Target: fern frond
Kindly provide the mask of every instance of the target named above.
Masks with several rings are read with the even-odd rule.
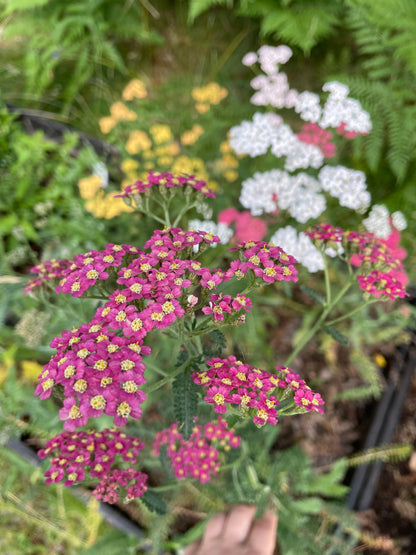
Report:
[[[348,462],[349,466],[354,467],[364,464],[375,463],[373,462],[396,463],[405,460],[410,457],[413,451],[412,445],[408,444],[400,444],[396,445],[390,445],[371,448],[362,453],[356,454],[348,458]]]

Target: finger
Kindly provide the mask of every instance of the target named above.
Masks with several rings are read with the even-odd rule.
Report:
[[[233,544],[238,544],[245,541],[249,534],[256,510],[256,506],[238,505],[232,509],[225,520],[223,535],[227,542]]]
[[[216,538],[221,535],[223,530],[225,519],[226,517],[224,513],[218,513],[211,518],[207,523],[203,539],[203,543],[206,543],[206,541]]]
[[[189,545],[185,548],[184,555],[197,555],[201,545],[201,543],[200,541],[196,541]]]
[[[259,549],[260,545],[262,555],[273,555],[276,539],[277,525],[278,519],[277,514],[267,511],[261,519],[255,521],[251,529],[248,539],[249,544],[254,548]]]

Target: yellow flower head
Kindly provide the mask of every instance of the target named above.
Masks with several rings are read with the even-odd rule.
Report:
[[[91,176],[86,178],[80,179],[78,183],[78,186],[80,190],[80,194],[83,199],[92,199],[100,188],[101,188],[102,180],[99,176]]]
[[[108,116],[109,117],[104,117],[99,120],[99,125],[102,133],[106,134],[110,132],[113,128],[116,125],[117,121],[115,118]]]
[[[123,172],[127,174],[132,172],[138,169],[139,165],[137,161],[133,159],[129,158],[126,158],[121,164],[121,168]]]
[[[116,102],[111,106],[110,111],[112,117],[118,121],[120,120],[133,121],[137,119],[137,114],[131,110],[121,102]]]
[[[198,88],[194,88],[191,93],[192,97],[197,103],[214,104],[218,104],[228,95],[228,91],[217,83],[211,82],[204,87]]]
[[[229,182],[232,182],[237,180],[238,178],[238,172],[234,170],[228,170],[223,173],[224,178]]]
[[[171,141],[173,140],[173,136],[171,130],[169,126],[164,124],[156,124],[151,126],[149,130],[152,136],[155,143],[158,144]]]
[[[140,79],[134,79],[128,83],[122,92],[122,96],[124,100],[129,101],[135,98],[141,99],[147,97],[147,91],[144,84]]]
[[[152,147],[152,143],[150,139],[147,134],[143,131],[139,130],[136,130],[131,132],[127,141],[126,145],[126,149],[129,154],[136,154],[144,150],[148,150]]]
[[[181,141],[183,145],[191,145],[195,143],[198,139],[204,132],[203,128],[199,125],[194,125],[192,129],[184,132],[181,137]]]
[[[21,362],[21,366],[24,378],[31,383],[35,383],[42,370],[43,366],[38,363],[34,361],[25,360]]]
[[[210,108],[210,104],[206,103],[197,103],[195,106],[196,110],[201,114],[206,113]]]

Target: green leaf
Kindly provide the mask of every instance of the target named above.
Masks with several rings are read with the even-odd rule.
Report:
[[[317,291],[305,285],[301,285],[300,288],[305,294],[320,304],[323,305],[325,304],[325,298]]]
[[[111,555],[125,555],[135,553],[135,549],[133,549],[137,544],[137,538],[125,535],[123,532],[114,529],[100,538],[94,545],[86,549],[79,551],[79,555],[102,555],[106,553],[111,553]]]
[[[190,438],[194,424],[194,418],[197,413],[197,386],[192,380],[188,372],[183,372],[174,379],[172,386],[174,402],[174,409],[175,417],[178,422],[178,428],[186,441]]]
[[[163,498],[158,494],[152,490],[148,490],[144,495],[139,498],[146,506],[149,510],[153,512],[158,514],[163,515],[167,514],[167,506]]]
[[[212,7],[218,5],[224,5],[231,9],[234,0],[191,0],[189,8],[188,17],[188,21],[191,25],[198,16]]]
[[[348,345],[348,339],[342,334],[332,326],[323,326],[322,328],[324,332],[325,332],[329,335],[339,343],[344,346]]]
[[[315,514],[319,513],[322,509],[324,504],[320,498],[315,497],[306,498],[292,501],[291,505],[300,513],[307,514]]]
[[[203,352],[206,358],[208,358],[221,355],[222,351],[226,345],[226,340],[224,334],[219,330],[212,330],[208,335],[214,343],[214,347],[210,347],[206,345],[203,348]]]
[[[15,11],[22,11],[34,9],[34,8],[46,5],[50,0],[9,0],[4,10],[2,15],[7,15]]]

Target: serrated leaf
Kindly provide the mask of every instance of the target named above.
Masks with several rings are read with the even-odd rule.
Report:
[[[325,304],[325,298],[317,291],[305,285],[301,285],[300,288],[305,294],[320,304],[323,305]]]
[[[205,345],[203,349],[203,354],[204,352],[205,357],[209,358],[215,356],[219,356],[226,345],[226,340],[224,334],[219,330],[213,330],[208,334],[214,344],[214,347],[212,347]]]
[[[332,326],[323,326],[323,331],[329,335],[340,344],[345,346],[348,345],[348,339],[342,334]]]
[[[158,494],[152,490],[148,490],[144,495],[139,498],[146,506],[149,510],[158,514],[163,515],[167,514],[167,506],[163,498]]]
[[[186,441],[190,438],[194,424],[194,418],[197,413],[197,386],[192,380],[188,372],[184,371],[175,378],[172,385],[172,389],[174,401],[174,409],[175,417],[178,422],[178,427],[184,438]]]

